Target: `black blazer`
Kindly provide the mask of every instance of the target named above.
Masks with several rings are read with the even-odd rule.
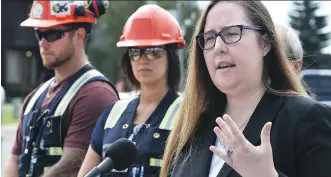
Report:
[[[294,96],[278,96],[268,93],[266,93],[259,103],[245,129],[243,133],[250,142],[255,145],[260,145],[260,134],[264,124],[269,121],[273,122],[271,133],[271,142],[273,153],[273,158],[275,167],[281,177],[331,177],[331,108],[304,97]],[[224,108],[220,108],[218,104],[210,104],[210,107],[206,113],[202,115],[202,119],[193,139],[188,144],[193,144],[191,156],[187,157],[189,150],[187,145],[180,154],[179,161],[175,164],[171,173],[171,177],[208,177],[213,153],[209,150],[209,146],[215,144],[216,138],[213,129],[216,125],[215,121],[216,117],[221,116]],[[240,177],[240,175],[225,163],[216,177]],[[184,158],[188,158],[186,162],[182,163]]]

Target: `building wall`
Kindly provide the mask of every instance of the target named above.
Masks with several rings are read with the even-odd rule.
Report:
[[[6,98],[17,97],[23,97],[43,81],[40,77],[47,71],[43,68],[40,57],[38,43],[34,36],[34,32],[32,28],[24,28],[20,27],[20,23],[25,20],[28,16],[32,2],[33,1],[3,1],[1,5],[1,33],[2,37],[1,46],[1,84],[6,91]]]

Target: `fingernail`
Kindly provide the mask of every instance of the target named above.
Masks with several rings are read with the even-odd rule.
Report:
[[[228,119],[228,115],[226,114],[224,114],[223,119],[226,120]]]

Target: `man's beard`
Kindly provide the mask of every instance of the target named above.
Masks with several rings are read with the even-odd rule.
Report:
[[[58,58],[57,57],[55,62],[48,65],[45,65],[46,68],[50,69],[54,69],[59,67],[63,65],[71,60],[71,56],[66,56],[64,59]]]
[[[74,55],[74,51],[72,48],[69,52],[68,50],[68,53],[65,54],[68,54],[64,56],[64,55],[57,57],[54,62],[46,64],[45,67],[49,69],[54,69],[62,66],[70,61]]]

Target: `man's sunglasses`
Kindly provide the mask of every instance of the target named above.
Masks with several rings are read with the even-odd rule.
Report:
[[[163,47],[148,47],[146,48],[129,48],[128,51],[128,55],[130,59],[131,60],[136,61],[140,59],[142,54],[144,54],[148,60],[154,60],[162,57],[166,52],[165,48]]]
[[[44,38],[49,42],[53,42],[60,39],[64,37],[66,32],[69,32],[75,30],[75,28],[71,28],[67,29],[62,29],[64,30],[54,29],[45,31],[41,31],[37,29],[35,31],[35,35],[38,41],[41,41],[43,37]]]

